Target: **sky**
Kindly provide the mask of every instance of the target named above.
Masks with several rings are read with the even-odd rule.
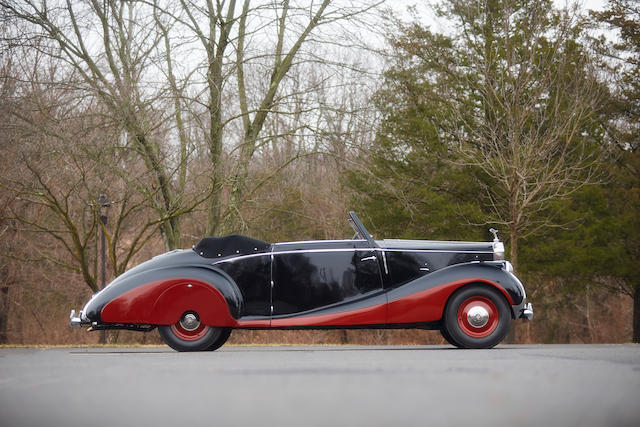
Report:
[[[427,22],[434,20],[433,16],[428,9],[431,4],[437,3],[437,1],[419,0],[387,0],[385,5],[399,12],[407,9],[407,7],[415,5]],[[603,10],[608,1],[606,0],[579,0],[579,2],[585,10],[591,9],[592,10]],[[567,0],[553,0],[556,7],[563,7],[567,2]]]
[[[436,18],[430,6],[438,3],[443,0],[386,0],[385,6],[390,8],[399,15],[407,19],[411,18],[407,10],[409,6],[415,6],[422,18],[422,21],[431,28],[431,30],[439,33],[446,34],[450,32],[452,28],[447,28],[447,22]],[[577,0],[578,3],[580,4],[583,10],[593,10],[600,11],[606,8],[608,0]],[[559,0],[553,0],[556,7],[561,8],[568,4],[574,3],[576,0]],[[603,33],[608,39],[613,40],[617,38],[616,32],[606,30],[599,30],[598,34]]]

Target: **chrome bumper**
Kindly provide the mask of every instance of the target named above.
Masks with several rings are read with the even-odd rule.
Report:
[[[520,317],[530,321],[533,319],[534,315],[533,309],[531,303],[526,303],[521,312]]]
[[[76,315],[75,310],[71,310],[70,315],[70,319],[69,321],[70,327],[77,327],[79,328],[85,325],[91,324],[84,314],[81,310],[78,317],[76,317]]]

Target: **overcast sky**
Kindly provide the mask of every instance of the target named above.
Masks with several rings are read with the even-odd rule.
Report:
[[[437,3],[439,1],[417,0],[387,0],[386,5],[398,12],[406,11],[409,6],[415,5],[425,20],[427,22],[431,25],[435,24],[437,30],[437,23],[434,22],[434,18],[430,10],[430,5]],[[584,10],[603,10],[607,3],[607,0],[580,0],[579,2]],[[553,0],[556,6],[560,8],[568,4],[567,0]],[[573,3],[572,1],[568,3]]]
[[[385,5],[395,11],[398,15],[403,16],[407,19],[411,19],[407,9],[411,6],[415,6],[419,12],[423,22],[429,26],[434,31],[446,34],[452,31],[447,26],[447,22],[435,17],[431,8],[431,5],[439,3],[443,0],[386,0]],[[603,10],[606,6],[609,0],[579,0],[578,2],[581,6],[583,10]],[[617,39],[617,32],[609,30],[597,30],[596,34],[603,34],[611,40]],[[561,8],[568,4],[573,4],[575,0],[571,1],[563,0],[553,0],[556,7]]]

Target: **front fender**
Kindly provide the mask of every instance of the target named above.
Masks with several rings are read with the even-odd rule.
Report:
[[[522,304],[525,298],[524,289],[519,280],[511,273],[501,268],[503,264],[495,263],[472,262],[453,265],[423,276],[388,292],[388,323],[392,324],[434,322],[441,320],[446,303],[452,293],[461,287],[470,284],[478,284],[493,287],[501,293],[512,307]]]

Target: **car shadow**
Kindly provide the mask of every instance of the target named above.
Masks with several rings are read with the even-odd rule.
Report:
[[[99,350],[73,351],[69,351],[69,354],[84,355],[94,355],[117,354],[161,354],[176,353],[169,348],[165,350],[141,350],[139,351],[123,349],[121,350],[116,349],[112,350]]]
[[[374,347],[366,346],[294,346],[284,345],[280,346],[276,345],[254,346],[225,346],[214,353],[238,353],[261,352],[369,352],[374,351],[378,352],[389,351],[462,351],[466,350],[447,345],[404,346],[378,346]],[[129,349],[125,348],[108,350],[98,349],[71,350],[69,354],[90,355],[121,354],[181,354],[167,347],[158,349]],[[506,347],[500,346],[490,350],[513,350],[513,347]],[[196,352],[193,354],[211,353],[213,352]]]
[[[346,346],[343,347],[339,346],[334,347],[326,346],[309,346],[308,348],[300,347],[281,346],[247,347],[230,347],[220,349],[225,352],[337,352],[392,351],[417,351],[415,350],[426,351],[461,350],[455,347],[444,345],[431,345],[429,346],[406,346],[380,347],[354,346],[356,347]]]

